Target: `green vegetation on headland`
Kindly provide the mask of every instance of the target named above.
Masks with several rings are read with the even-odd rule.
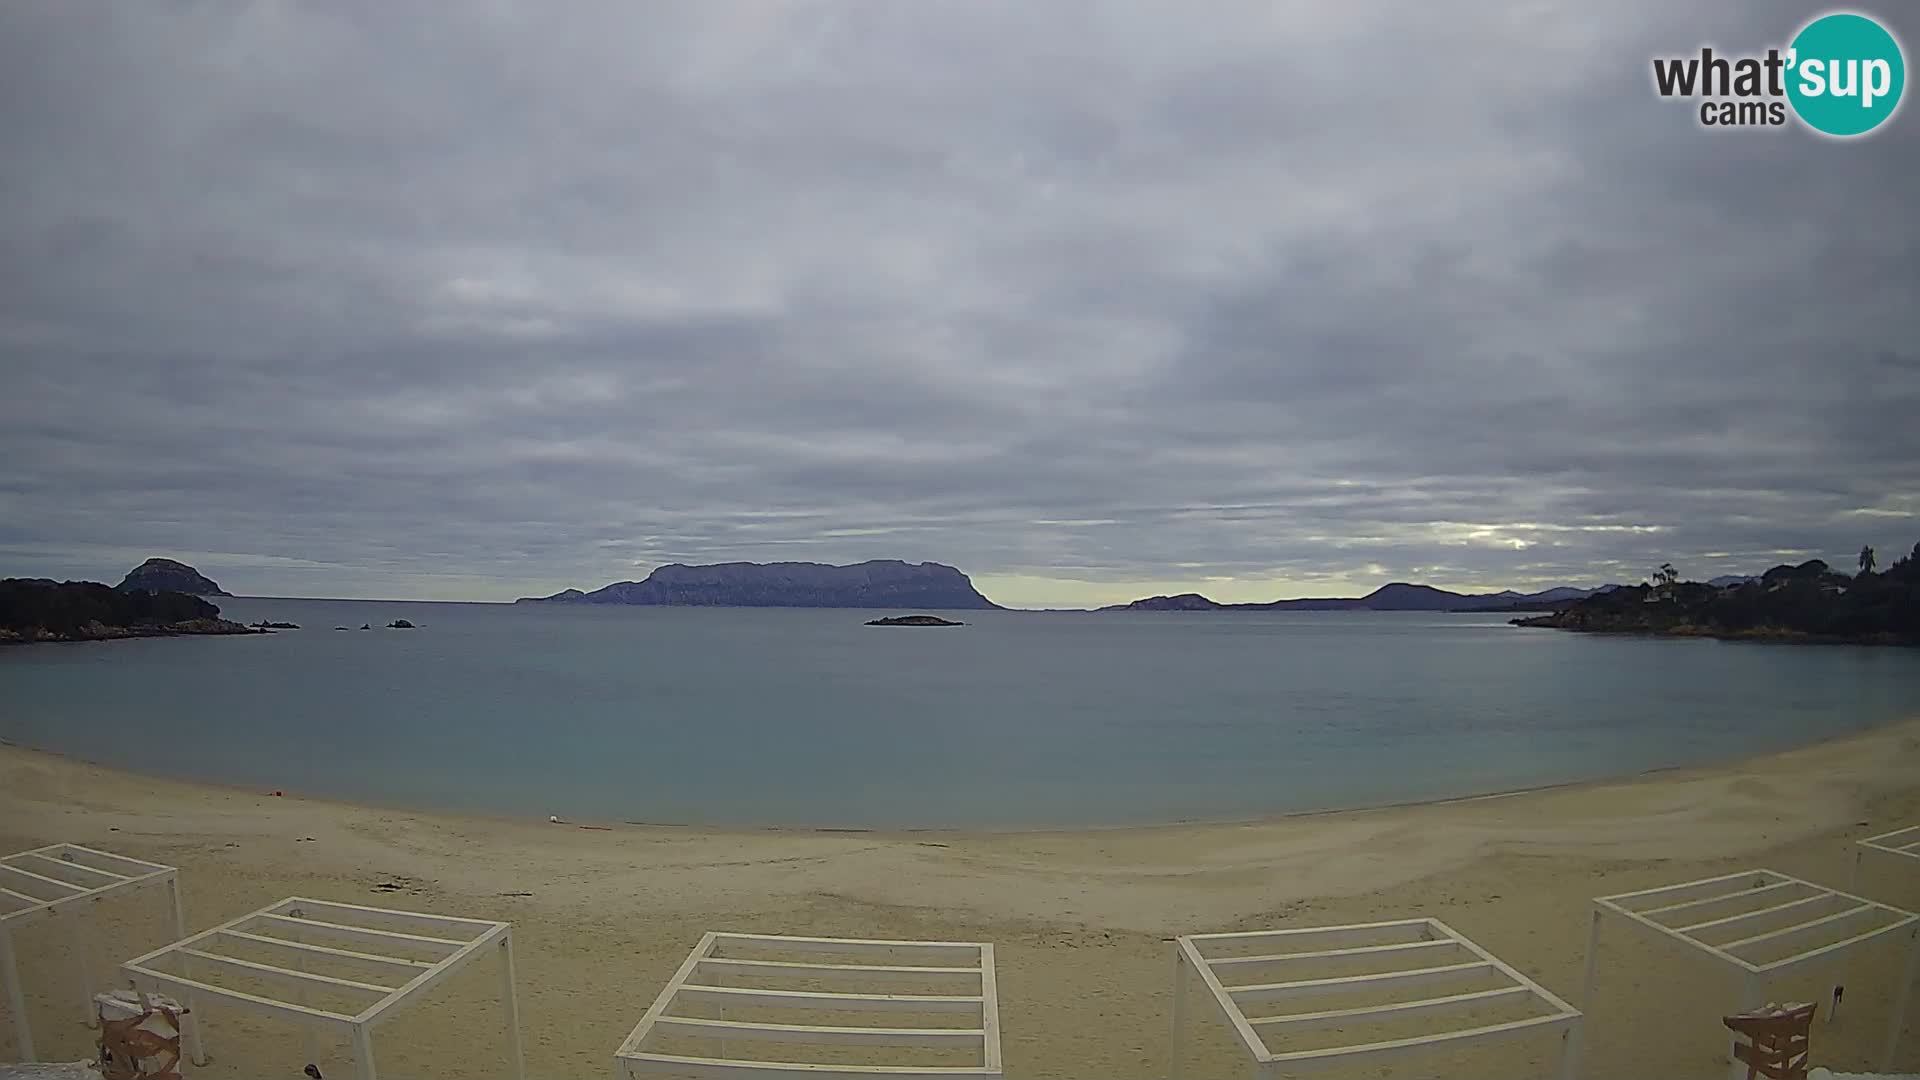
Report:
[[[118,638],[196,634],[245,634],[265,632],[219,617],[219,608],[203,599],[177,592],[111,588],[101,583],[72,581],[61,583],[45,579],[0,579],[0,643],[107,640]]]
[[[1912,553],[1877,573],[1872,548],[1863,548],[1857,575],[1837,573],[1821,560],[1773,567],[1758,579],[1725,585],[1682,581],[1670,564],[1662,566],[1651,582],[1592,595],[1550,615],[1512,620],[1515,625],[1595,632],[1805,642],[1920,645],[1920,543]]]

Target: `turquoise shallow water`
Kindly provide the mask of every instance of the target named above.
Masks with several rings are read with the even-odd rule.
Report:
[[[167,639],[0,649],[0,739],[130,767],[136,743],[151,769],[213,781],[388,804],[504,814],[731,825],[996,828],[1105,825],[1254,816],[1474,794],[1723,759],[1734,747],[1785,748],[1920,713],[1920,651],[1606,638],[1512,628],[1496,616],[1350,613],[1168,614],[963,613],[964,629],[867,628],[868,611],[555,607],[236,599],[218,601],[230,618],[297,621],[305,628],[268,637]],[[401,617],[422,625],[418,631],[331,631]]]

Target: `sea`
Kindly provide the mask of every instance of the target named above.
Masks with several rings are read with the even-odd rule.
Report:
[[[718,609],[233,598],[217,601],[230,619],[296,622],[301,628],[263,636],[170,638],[0,648],[0,740],[150,773],[379,805],[566,820],[743,827],[1026,829],[1230,820],[1478,795],[1711,762],[1815,742],[1920,713],[1920,650],[1613,637],[1511,627],[1501,615],[1361,612],[1169,613],[959,612],[960,628],[868,627],[865,620],[896,612],[832,609]]]

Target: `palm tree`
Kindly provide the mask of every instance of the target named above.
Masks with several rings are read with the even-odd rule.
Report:
[[[1861,576],[1874,574],[1875,564],[1875,554],[1872,546],[1863,546],[1858,556],[1858,560]]]

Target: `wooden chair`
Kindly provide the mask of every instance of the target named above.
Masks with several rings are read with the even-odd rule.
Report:
[[[100,1074],[107,1080],[182,1080],[180,1072],[182,1017],[188,1012],[170,999],[161,999],[148,995],[128,995],[123,993],[96,994],[95,1004],[99,1025],[97,1045]]]
[[[1736,1042],[1732,1048],[1733,1057],[1748,1065],[1747,1080],[1804,1080],[1808,1077],[1810,1029],[1818,1004],[1809,1003],[1780,1006],[1769,1005],[1753,1012],[1723,1017],[1723,1025],[1752,1042]]]

